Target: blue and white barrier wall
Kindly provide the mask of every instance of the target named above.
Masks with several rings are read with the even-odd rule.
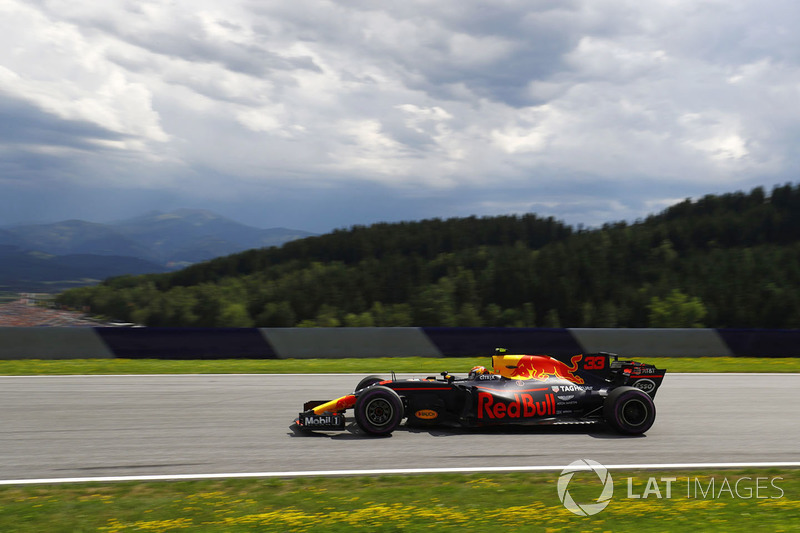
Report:
[[[496,347],[505,347],[512,353],[543,353],[555,355],[568,355],[606,351],[626,357],[680,357],[721,356],[800,357],[800,330],[690,329],[480,328],[199,328],[12,328],[0,328],[0,359],[59,359],[112,358],[141,359],[257,359],[360,358],[413,356],[428,357],[458,357],[491,355]]]

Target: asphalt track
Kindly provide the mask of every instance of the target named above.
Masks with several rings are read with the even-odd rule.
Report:
[[[351,391],[361,375],[209,375],[0,377],[0,481],[115,476],[156,476],[411,468],[493,467],[565,465],[584,457],[606,464],[733,463],[800,462],[800,374],[668,374],[656,398],[657,420],[645,437],[621,437],[601,425],[479,430],[412,430],[402,427],[388,438],[370,438],[353,431],[297,436],[288,428],[305,400],[334,398]]]

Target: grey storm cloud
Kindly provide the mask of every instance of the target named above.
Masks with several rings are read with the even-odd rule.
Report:
[[[776,184],[797,179],[800,81],[800,38],[791,23],[800,18],[800,4],[786,0],[759,3],[748,0],[585,0],[415,1],[389,4],[366,1],[151,1],[9,0],[0,3],[0,199],[4,220],[46,204],[49,216],[101,217],[136,209],[193,206],[217,209],[262,225],[294,225],[316,231],[347,224],[437,216],[488,215],[531,211],[589,225],[648,215],[686,197]]]
[[[60,119],[21,99],[8,97],[0,94],[0,145],[7,149],[25,150],[26,147],[43,146],[60,147],[84,150],[96,149],[95,140],[119,140],[120,134],[103,128],[94,123],[88,121]]]

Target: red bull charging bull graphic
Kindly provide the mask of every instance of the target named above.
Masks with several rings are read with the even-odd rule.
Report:
[[[497,355],[492,358],[494,372],[506,378],[518,380],[526,380],[530,379],[542,381],[552,378],[565,380],[577,384],[584,384],[584,380],[576,372],[583,355],[571,356],[570,365],[551,357],[539,355],[515,355],[509,356]]]

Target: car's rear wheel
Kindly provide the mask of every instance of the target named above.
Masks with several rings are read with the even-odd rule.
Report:
[[[647,431],[654,423],[656,412],[654,402],[650,396],[637,388],[624,386],[616,388],[609,393],[605,400],[603,408],[604,417],[608,424],[621,433],[630,434],[641,434]]]
[[[357,397],[354,413],[357,424],[365,432],[374,435],[388,435],[398,426],[404,415],[404,410],[402,400],[394,390],[381,386],[373,386]]]
[[[379,382],[384,381],[384,378],[376,375],[372,375],[364,378],[359,382],[354,390],[357,391],[370,386],[374,384]]]

